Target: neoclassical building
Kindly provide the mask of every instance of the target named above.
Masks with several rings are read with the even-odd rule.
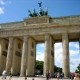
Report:
[[[16,22],[4,23],[0,23],[0,75],[5,68],[7,72],[11,70],[11,71],[13,75],[17,75],[17,73],[20,73],[20,76],[26,76],[24,75],[30,76],[34,76],[35,69],[36,53],[36,44],[39,43],[43,43],[45,44],[44,51],[44,67],[43,72],[44,78],[46,75],[46,71],[49,71],[53,77],[54,73],[54,54],[55,56],[54,49],[54,44],[57,42],[62,42],[62,70],[64,73],[65,77],[69,77],[70,70],[70,66],[69,49],[69,42],[79,41],[80,43],[80,15],[75,15],[77,16],[73,16],[59,17],[53,18],[49,16],[35,17],[27,18],[23,19],[23,21]]]

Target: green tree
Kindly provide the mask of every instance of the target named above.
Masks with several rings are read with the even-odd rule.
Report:
[[[58,67],[54,65],[54,72],[62,72],[62,68]]]
[[[40,70],[40,74],[43,74],[43,68],[44,64],[43,66],[44,62],[42,61],[40,61],[36,60],[36,75],[38,70],[39,72]],[[58,67],[54,65],[54,72],[59,72],[57,71],[62,72],[62,68]]]
[[[77,67],[78,68],[74,71],[77,73],[80,73],[80,63]]]
[[[36,70],[39,70],[41,75],[42,73],[43,75],[43,61],[40,61],[36,60]]]

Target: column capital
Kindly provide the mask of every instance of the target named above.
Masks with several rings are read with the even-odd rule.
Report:
[[[68,36],[68,33],[62,33],[62,36]]]
[[[11,36],[10,38],[9,36],[9,42],[12,43],[13,43],[14,39],[15,38]]]
[[[15,38],[13,36],[9,36],[9,38]]]
[[[27,41],[29,37],[29,36],[24,35],[23,37],[23,41],[26,42],[27,42]]]
[[[13,36],[10,36],[9,39],[14,38]]]
[[[64,39],[68,39],[68,33],[62,33],[62,41]]]
[[[49,34],[45,34],[45,40],[48,40],[50,36]]]

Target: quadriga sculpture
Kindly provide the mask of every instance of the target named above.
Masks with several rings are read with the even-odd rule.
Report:
[[[28,10],[30,18],[31,17],[33,17],[33,15],[30,10]]]
[[[34,8],[33,12],[34,10],[33,15],[34,17],[39,16],[39,15]]]
[[[44,15],[48,15],[48,7],[46,7],[46,9],[44,13]]]
[[[35,17],[40,15],[35,11],[35,10],[34,8],[33,12],[32,14],[30,10],[28,10],[30,18],[31,17]]]
[[[30,10],[28,10],[29,14],[30,17],[43,16],[47,16],[48,14],[48,8],[47,6],[45,11],[41,9],[43,8],[40,7],[40,10],[38,14],[35,9],[35,7],[32,14]]]

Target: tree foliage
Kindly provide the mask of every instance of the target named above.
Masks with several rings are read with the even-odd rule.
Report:
[[[36,75],[38,70],[39,72],[40,70],[40,74],[43,74],[43,69],[44,63],[45,62],[41,61],[36,60]],[[57,71],[62,72],[62,68],[60,68],[54,65],[54,72],[59,72]]]
[[[78,68],[74,71],[77,73],[80,73],[80,63],[77,67]]]
[[[43,61],[40,61],[36,60],[36,70],[39,70],[41,75],[43,72]]]
[[[54,72],[62,72],[62,68],[58,67],[54,65]]]

